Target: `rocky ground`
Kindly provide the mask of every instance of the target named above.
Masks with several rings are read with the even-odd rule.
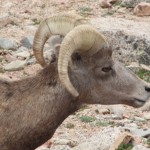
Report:
[[[50,14],[55,14],[66,11],[74,11],[90,20],[90,23],[106,36],[110,44],[114,50],[114,57],[115,57],[124,63],[139,75],[143,79],[150,83],[150,17],[148,16],[139,17],[133,14],[133,9],[140,1],[136,0],[136,1],[131,0],[125,1],[117,1],[115,4],[108,8],[101,8],[101,4],[102,0],[87,0],[89,1],[81,0],[54,0],[49,1],[47,0],[12,0],[14,1],[6,0],[4,1],[0,0],[0,76],[13,79],[20,79],[35,73],[42,68],[37,64],[33,55],[32,48],[33,38],[36,30],[41,20],[50,16]],[[38,149],[44,149],[55,150],[108,150],[122,133],[127,132],[131,133],[133,137],[133,143],[134,147],[133,150],[141,149],[142,150],[150,149],[150,123],[150,109],[149,104],[144,109],[134,109],[130,107],[121,105],[117,106],[104,106],[98,105],[86,106],[66,119],[56,132],[53,138],[48,141],[44,146]],[[49,56],[49,50],[54,48],[50,41],[45,47],[45,56]],[[131,147],[119,149],[119,150],[132,149],[132,145]]]

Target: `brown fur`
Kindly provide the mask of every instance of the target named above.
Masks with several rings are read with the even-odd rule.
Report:
[[[125,104],[130,105],[135,107],[139,107],[143,105],[146,101],[150,95],[145,89],[146,83],[136,77],[121,64],[117,62],[112,59],[112,53],[110,49],[106,50],[99,52],[90,58],[86,58],[86,56],[80,56],[79,54],[75,54],[72,58],[73,61],[69,67],[69,76],[72,82],[75,87],[79,92],[79,97],[75,98],[70,94],[67,91],[61,84],[58,77],[57,66],[56,61],[52,63],[35,76],[21,80],[12,82],[0,79],[0,150],[32,150],[39,146],[50,138],[51,138],[57,128],[62,122],[62,121],[72,113],[76,111],[83,103],[94,104]],[[102,71],[102,67],[110,66],[113,69],[106,73]],[[139,99],[144,101],[140,103],[135,99]]]

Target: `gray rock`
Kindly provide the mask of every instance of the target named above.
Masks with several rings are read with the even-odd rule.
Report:
[[[24,26],[24,28],[27,32],[32,34],[33,33],[34,34],[36,32],[37,28],[35,25],[33,25],[29,24],[29,25]],[[33,24],[33,22],[31,23]]]
[[[108,150],[112,144],[121,132],[120,129],[115,127],[116,128],[107,128],[102,131],[101,131],[87,140],[86,142],[82,143],[77,146],[71,149],[74,150]]]
[[[125,127],[124,129],[129,131],[134,135],[141,137],[148,137],[150,134],[150,129],[140,129],[132,127]]]
[[[137,124],[135,123],[126,123],[124,127],[127,128],[131,128],[129,127],[134,128],[138,128]]]
[[[36,59],[34,58],[29,59],[27,61],[27,65],[31,65],[36,63]]]
[[[18,48],[16,52],[17,53],[27,51],[29,51],[28,48],[22,46]]]
[[[28,58],[30,57],[30,53],[27,51],[22,51],[24,52],[20,52],[15,54],[17,57]]]
[[[150,150],[150,148],[147,148],[141,145],[137,145],[133,147],[132,150]]]
[[[34,37],[32,36],[26,36],[28,37],[24,37],[21,41],[22,46],[26,47],[27,48],[32,48],[33,42]]]
[[[68,139],[58,139],[60,140],[56,140],[54,143],[54,145],[68,145],[69,141]]]
[[[26,61],[18,60],[14,61],[11,61],[13,62],[6,64],[3,68],[5,69],[3,70],[10,71],[17,71],[23,69],[26,63]]]
[[[122,0],[121,6],[128,7],[126,8],[131,8],[135,7],[138,3],[143,2],[149,2],[150,4],[150,0]]]
[[[116,118],[123,118],[123,114],[125,113],[125,107],[121,105],[116,105],[118,106],[114,105],[111,105],[113,106],[109,106],[110,113],[115,115]]]
[[[140,122],[145,122],[146,121],[145,118],[137,117],[135,115],[134,120]]]
[[[70,139],[65,139],[57,138],[59,139],[55,139],[53,143],[53,145],[68,145],[70,147],[74,147],[78,145],[78,141],[77,140],[72,138]]]
[[[7,1],[6,1],[3,6],[4,8],[8,9],[14,5],[16,4],[11,3],[13,2]]]
[[[9,17],[9,13],[1,13],[0,16],[0,20],[4,18],[5,18]]]
[[[8,53],[8,55],[7,53],[4,57],[7,62],[11,62],[16,60],[16,57],[15,56]]]
[[[150,112],[143,112],[143,116],[146,120],[150,120]]]
[[[17,48],[17,43],[13,40],[4,38],[0,38],[0,49],[7,49],[16,50]]]
[[[2,28],[7,25],[11,23],[12,22],[11,17],[10,18],[8,13],[1,13],[0,16],[0,28]]]

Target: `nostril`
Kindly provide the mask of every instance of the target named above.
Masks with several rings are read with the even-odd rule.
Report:
[[[145,87],[145,90],[148,92],[150,92],[150,87]]]

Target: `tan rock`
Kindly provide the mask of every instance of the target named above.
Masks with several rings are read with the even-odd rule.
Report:
[[[28,66],[24,68],[24,73],[27,75],[32,75],[36,74],[40,69],[41,71],[41,66],[39,64],[35,64],[33,65],[29,66],[31,67]]]
[[[123,118],[123,116],[125,113],[125,107],[122,105],[116,105],[118,106],[114,105],[111,105],[109,108],[111,114],[113,114],[118,118]]]
[[[143,64],[140,64],[140,67],[145,70],[148,71],[150,71],[150,67],[147,66]]]
[[[5,13],[1,13],[0,16],[0,28],[1,28],[11,23],[12,21],[9,16],[9,14]]]
[[[119,0],[102,0],[102,3],[101,1],[100,6],[103,8],[107,8],[112,7],[113,4]]]
[[[6,61],[7,59],[7,62],[15,61],[16,59],[16,57],[8,53],[8,55],[7,53],[4,57]]]
[[[138,16],[150,16],[150,3],[142,2],[138,4],[134,9],[134,14]]]
[[[143,117],[148,120],[150,120],[150,113],[148,112],[143,112]]]
[[[115,141],[111,146],[109,150],[116,150],[119,146],[121,144],[128,144],[129,142],[134,140],[131,134],[124,132],[126,133],[123,133],[119,136],[118,137]]]
[[[140,144],[135,146],[134,147],[132,150],[148,150],[150,149],[143,146]]]

